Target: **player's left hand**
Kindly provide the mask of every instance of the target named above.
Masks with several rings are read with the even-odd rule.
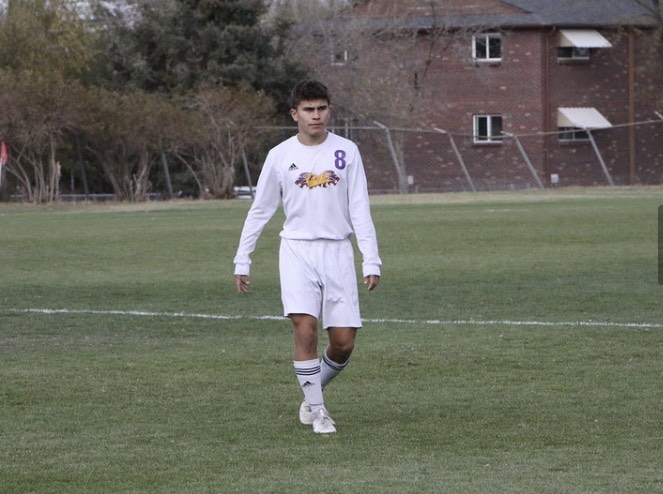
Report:
[[[369,291],[371,291],[377,287],[379,283],[380,279],[380,276],[376,275],[370,275],[365,277],[364,276],[363,283],[367,286]]]
[[[251,282],[250,280],[250,276],[244,275],[235,275],[235,283],[236,289],[238,293],[245,293],[249,291],[249,286]]]

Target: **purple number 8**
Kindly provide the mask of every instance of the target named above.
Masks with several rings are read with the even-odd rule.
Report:
[[[346,154],[347,153],[343,150],[336,150],[334,154],[335,158],[335,167],[340,170],[343,170],[346,166],[347,164],[345,160]]]

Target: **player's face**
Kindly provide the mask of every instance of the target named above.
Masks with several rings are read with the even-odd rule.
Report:
[[[329,102],[324,99],[317,99],[315,100],[307,100],[300,102],[296,109],[291,109],[291,116],[298,126],[300,140],[305,144],[316,144],[322,142],[326,137],[326,127],[330,117],[331,113]]]

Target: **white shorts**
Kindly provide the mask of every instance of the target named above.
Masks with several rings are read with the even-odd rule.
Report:
[[[323,328],[338,327],[346,327],[357,328],[361,327],[357,283],[353,247],[350,240],[297,240],[281,238],[279,261],[282,299],[285,317],[291,314],[308,314],[318,318],[322,317]]]

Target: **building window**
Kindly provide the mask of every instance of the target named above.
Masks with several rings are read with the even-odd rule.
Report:
[[[559,127],[558,130],[559,131],[558,138],[560,142],[566,142],[589,141],[589,135],[587,131],[577,127]]]
[[[500,34],[494,33],[486,33],[473,36],[473,42],[472,46],[473,54],[473,60],[481,62],[497,62],[501,60],[501,38]]]
[[[331,55],[331,64],[334,66],[345,66],[348,61],[348,51],[340,49],[335,51]]]
[[[558,60],[590,60],[590,48],[568,47],[557,47],[557,56]]]
[[[589,60],[593,49],[611,48],[613,44],[596,30],[592,29],[562,29],[558,32],[557,51],[557,57],[559,61],[585,61]]]
[[[473,130],[474,139],[474,143],[501,143],[503,139],[502,130],[503,117],[499,115],[475,115],[473,120],[474,132]]]

